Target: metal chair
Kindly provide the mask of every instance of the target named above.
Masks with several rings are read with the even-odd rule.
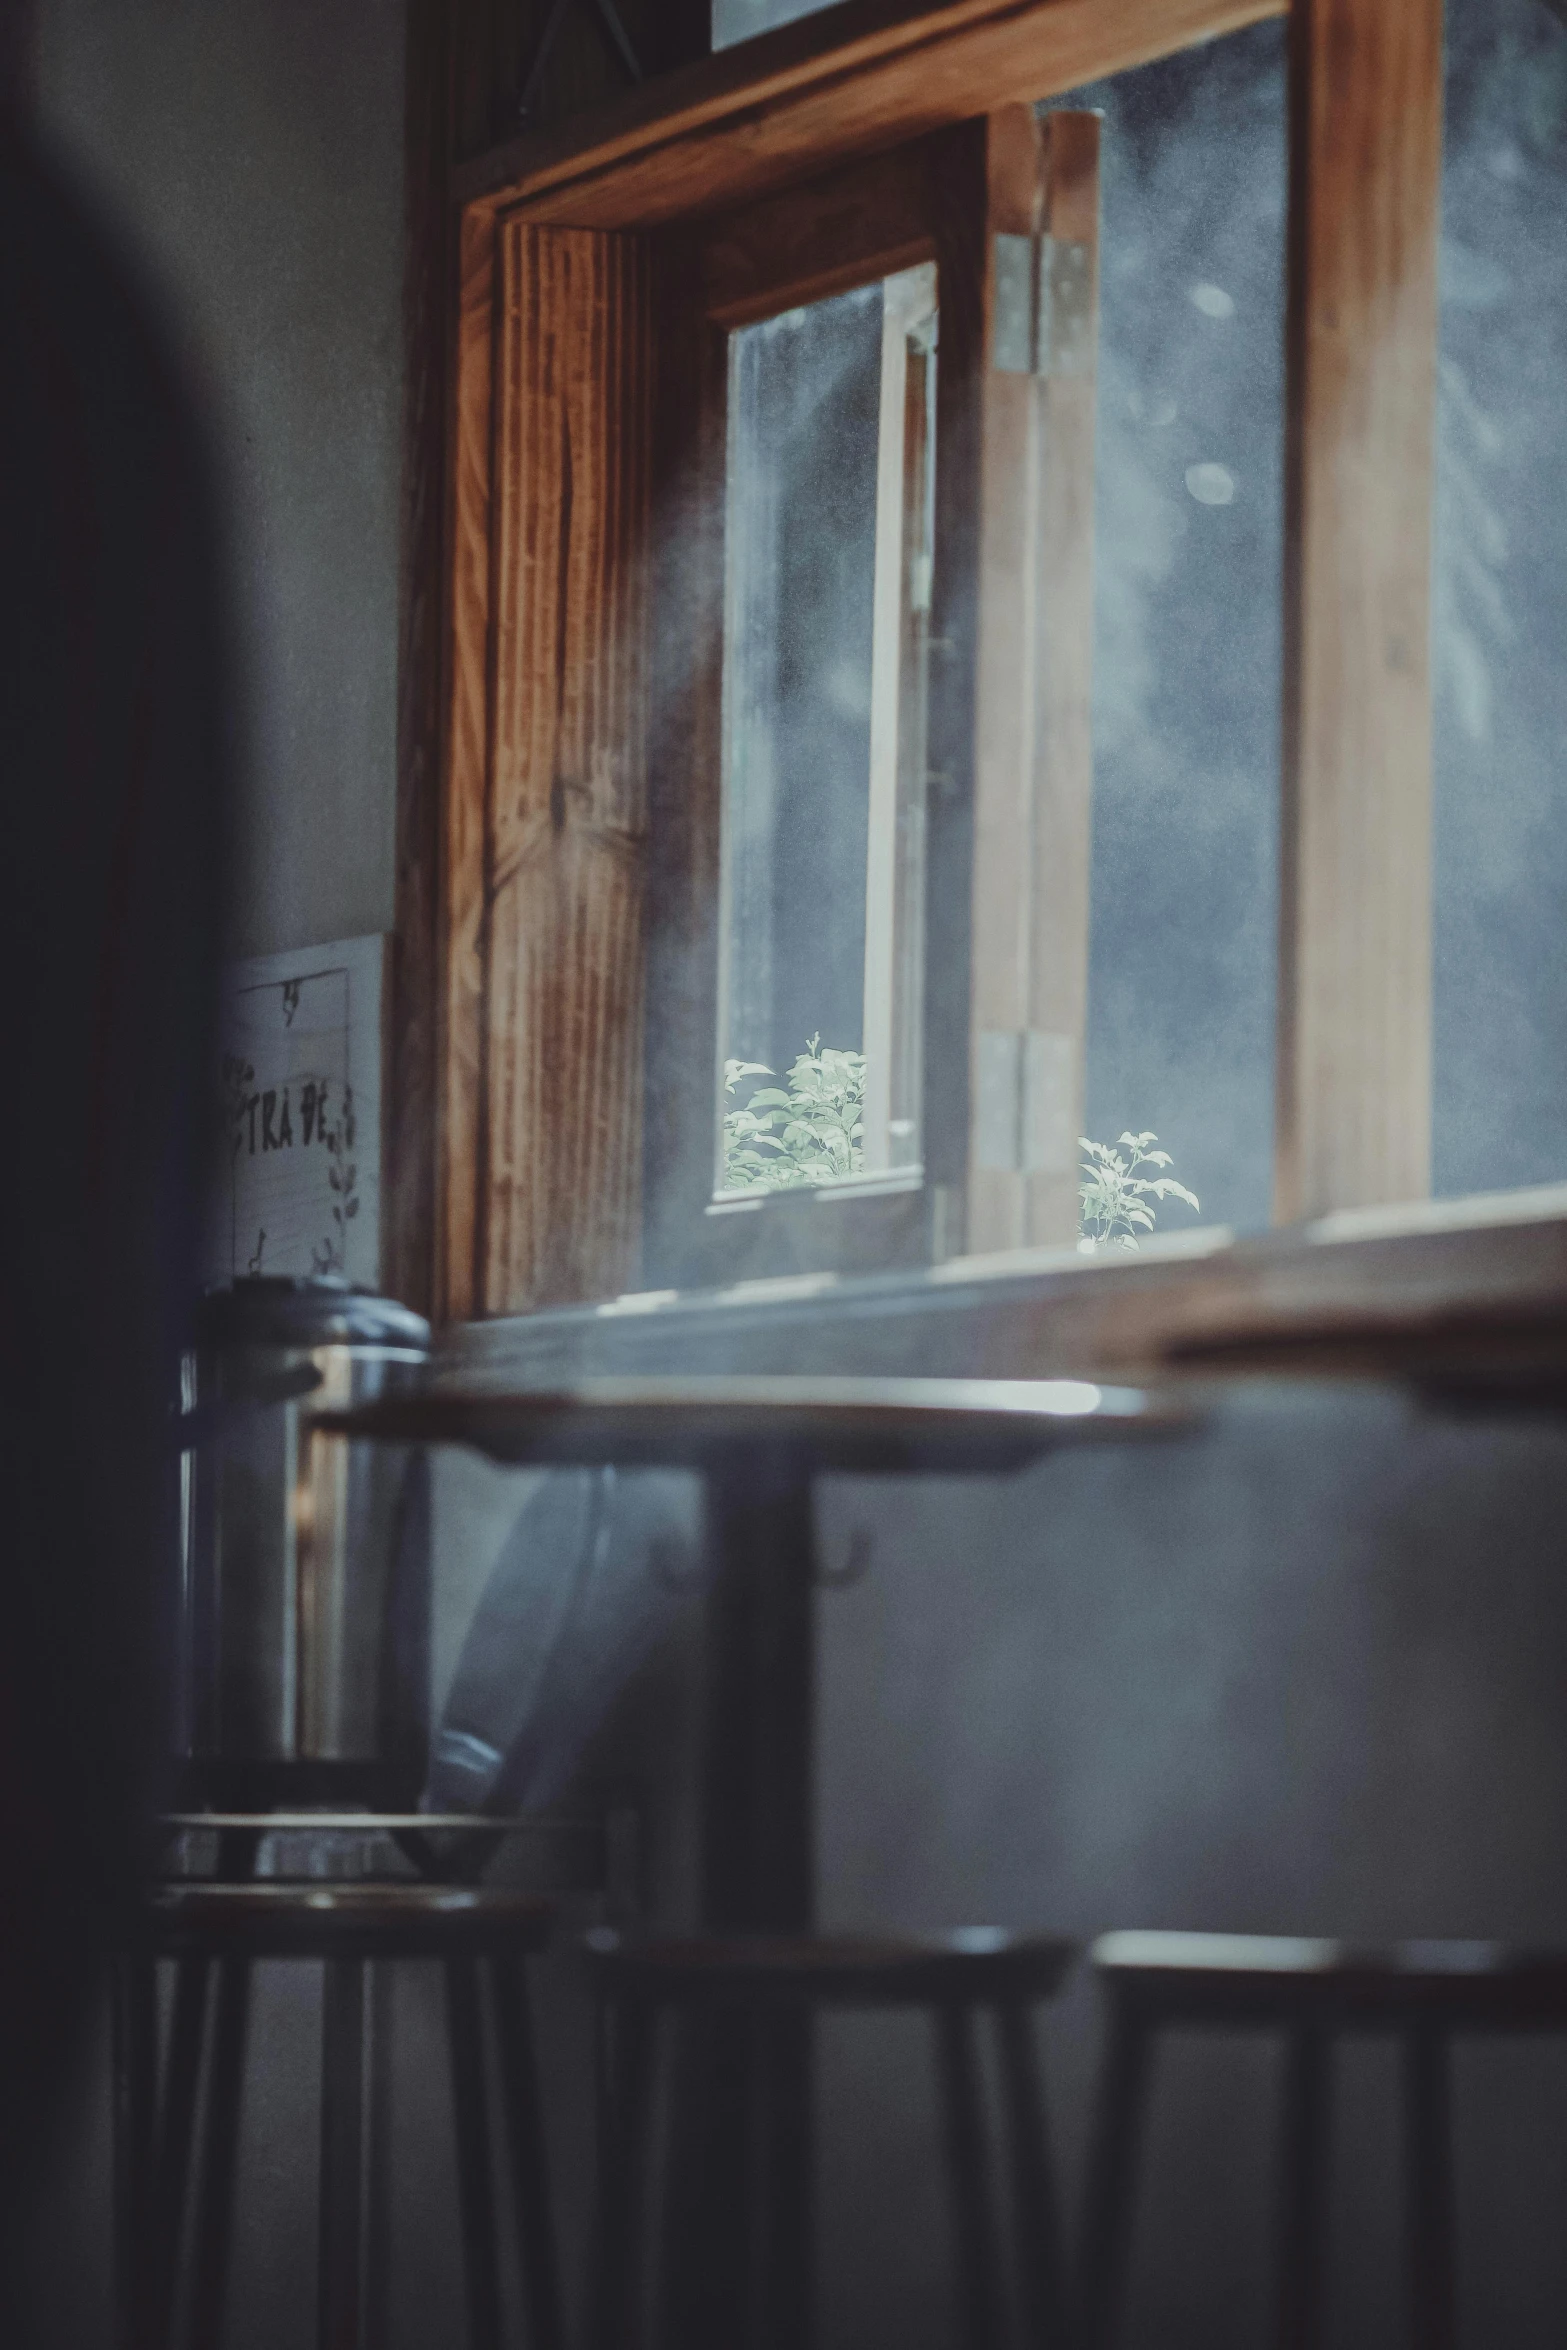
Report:
[[[739,2307],[748,2313],[747,2341],[799,2348],[811,2332],[808,2214],[779,2209],[784,2196],[809,2199],[809,2169],[774,2177],[765,2127],[751,2135],[752,2160],[737,2172],[724,2107],[765,2115],[789,2104],[808,2116],[811,2019],[821,2009],[925,2009],[931,2018],[959,2290],[959,2337],[969,2350],[996,2350],[1007,2338],[1007,2294],[991,2192],[976,2026],[982,2010],[992,2014],[1000,2063],[1023,2341],[1033,2350],[1054,2350],[1067,2340],[1066,2279],[1030,2010],[1053,1997],[1076,1956],[1071,1943],[978,1929],[937,1937],[754,1934],[636,1942],[605,1932],[590,1937],[590,1962],[600,2009],[600,2234],[595,2271],[594,2350],[628,2350],[638,2335],[646,2178],[658,2020],[669,2010],[697,2019],[694,2050],[706,2094],[691,2103],[707,2116],[707,2142],[684,2149],[671,2168],[691,2203],[684,2222],[700,2235],[701,2259],[679,2267],[705,2280],[709,2309],[660,2313],[663,2340],[707,2341],[706,2317]]]
[[[1410,1942],[1370,1951],[1327,1940],[1143,1932],[1110,1934],[1092,1946],[1091,1961],[1109,2005],[1109,2033],[1095,2116],[1080,2261],[1083,2350],[1108,2350],[1115,2333],[1130,2246],[1138,2142],[1158,2035],[1172,2029],[1262,2029],[1288,2036],[1282,2136],[1277,2338],[1282,2350],[1311,2350],[1322,2341],[1332,2043],[1346,2033],[1394,2033],[1403,2045],[1409,2338],[1414,2350],[1453,2350],[1455,2206],[1449,2102],[1449,2045],[1457,2034],[1567,2030],[1567,1955],[1521,1951],[1483,1942]]]
[[[561,2335],[556,2258],[524,1961],[550,1939],[553,1906],[535,1896],[445,1883],[171,1882],[150,1894],[137,1940],[120,1962],[116,2006],[116,2168],[126,2350],[216,2350],[221,2341],[232,2225],[251,1965],[262,1958],[325,1961],[319,2195],[318,2338],[323,2350],[347,2350],[364,2339],[366,2297],[363,2108],[365,1969],[370,1961],[435,1958],[444,1964],[471,2350],[500,2350],[502,2329],[496,2210],[484,2050],[482,1979],[488,1973],[499,2086],[514,2171],[514,2221],[527,2310],[529,2350],[559,2350]],[[172,1960],[176,1968],[166,2047],[160,2045],[157,1961]],[[205,2106],[197,2129],[209,2003],[212,2009]]]

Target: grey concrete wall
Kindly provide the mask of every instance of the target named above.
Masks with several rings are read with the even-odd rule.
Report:
[[[317,5],[305,0],[42,0],[39,57],[43,120],[160,280],[209,392],[231,494],[253,753],[235,904],[235,952],[258,953],[389,928],[392,923],[402,259],[403,0]]]

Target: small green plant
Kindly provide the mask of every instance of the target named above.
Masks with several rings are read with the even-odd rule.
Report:
[[[1173,1163],[1169,1153],[1153,1147],[1159,1138],[1150,1131],[1136,1136],[1126,1131],[1115,1148],[1080,1137],[1080,1147],[1086,1154],[1081,1187],[1080,1245],[1090,1250],[1101,1245],[1116,1245],[1136,1251],[1140,1232],[1153,1230],[1157,1211],[1155,1204],[1173,1196],[1200,1212],[1198,1197],[1171,1176],[1144,1177],[1139,1171],[1145,1168],[1169,1168]]]
[[[858,1173],[862,1166],[865,1059],[859,1052],[821,1047],[819,1034],[812,1036],[788,1073],[787,1090],[774,1086],[752,1091],[746,1106],[725,1110],[722,1188],[729,1190],[772,1190],[821,1184]],[[775,1075],[770,1066],[732,1059],[725,1062],[725,1096],[733,1096],[744,1078]]]

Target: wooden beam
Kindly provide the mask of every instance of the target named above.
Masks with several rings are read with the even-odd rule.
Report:
[[[649,477],[653,384],[649,254],[642,240],[508,223],[502,229],[497,330],[491,722],[485,838],[483,1102],[476,1256],[481,1312],[506,1312],[614,1294],[635,1281],[640,1241],[644,960],[642,922],[647,783]]]
[[[1284,765],[1276,1207],[1279,1222],[1423,1195],[1429,1189],[1431,1073],[1431,749],[1429,605],[1443,81],[1442,0],[1299,0],[1293,21]]]
[[[920,142],[846,166],[720,218],[699,241],[703,299],[711,322],[729,329],[791,306],[804,305],[932,258],[936,249],[930,202],[932,154],[928,143]]]
[[[705,214],[850,158],[979,116],[1006,102],[1041,99],[1287,12],[1287,0],[936,0],[849,0],[657,81],[548,134],[512,142],[456,170],[452,186],[457,201],[519,208],[538,221],[605,228],[641,228]]]
[[[451,402],[452,432],[447,565],[450,637],[441,887],[441,956],[436,1310],[441,1320],[466,1318],[481,1310],[482,1286],[477,1243],[485,1172],[483,1077],[485,1050],[486,817],[489,765],[493,470],[493,393],[497,231],[492,217],[472,216],[464,221],[459,262],[458,313]]]
[[[990,116],[988,330],[985,373],[974,824],[971,1076],[973,1100],[966,1245],[970,1253],[1075,1239],[1087,983],[1090,850],[1093,496],[1098,257],[1099,118],[1075,111],[1038,118],[1021,105]]]

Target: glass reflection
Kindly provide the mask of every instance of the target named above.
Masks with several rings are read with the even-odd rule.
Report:
[[[926,650],[930,607],[936,320],[934,269],[925,266],[738,330],[730,340],[724,680],[719,1189],[780,1189],[884,1173],[919,1163]]]

